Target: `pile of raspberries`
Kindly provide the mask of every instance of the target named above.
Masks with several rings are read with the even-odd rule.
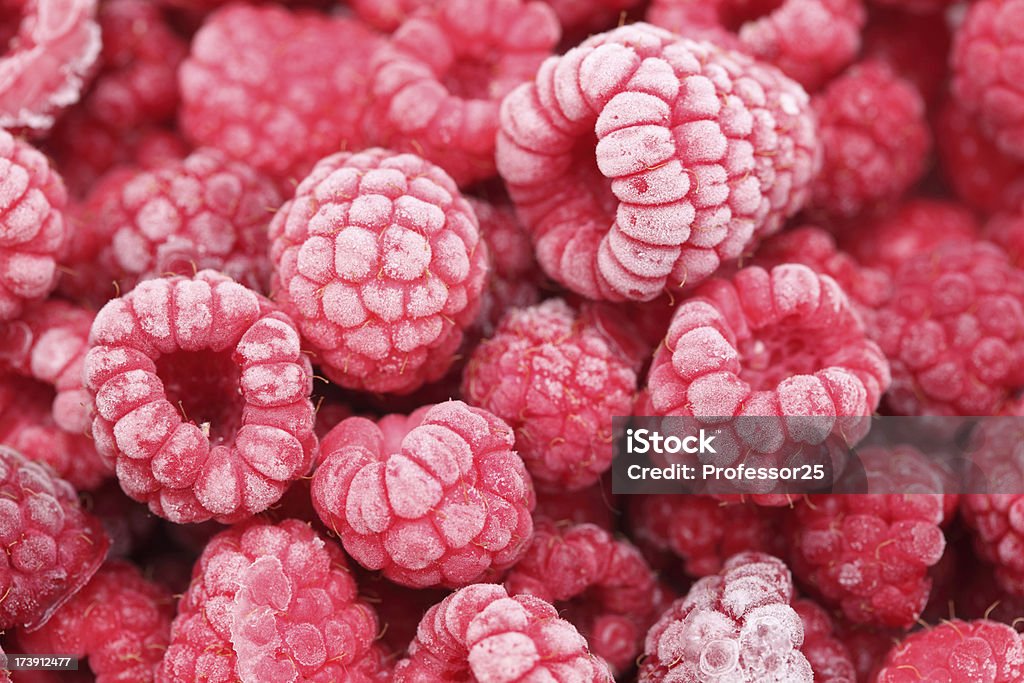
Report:
[[[1024,0],[3,0],[0,8],[0,440],[0,681],[132,683],[1022,683],[1024,670],[1024,421],[991,421],[970,437],[1008,490],[954,495],[927,478],[927,452],[908,444],[860,449],[867,476],[895,465],[913,493],[618,495],[612,491],[613,416],[682,417],[719,425],[750,415],[775,426],[759,435],[734,430],[737,445],[758,458],[787,457],[836,435],[856,444],[875,415],[917,416],[931,439],[951,438],[950,416],[1024,416]],[[18,670],[13,654],[78,657],[77,672]]]

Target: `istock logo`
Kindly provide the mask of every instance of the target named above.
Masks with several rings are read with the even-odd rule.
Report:
[[[626,429],[626,448],[628,454],[675,454],[679,453],[696,454],[712,454],[716,453],[712,443],[716,436],[706,434],[704,429],[700,429],[698,434],[682,437],[674,435],[664,436],[656,431],[645,429],[630,429]]]

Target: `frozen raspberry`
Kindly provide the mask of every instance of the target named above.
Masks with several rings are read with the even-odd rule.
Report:
[[[813,185],[812,210],[832,216],[848,218],[900,198],[923,174],[930,146],[930,138],[923,99],[911,83],[898,76],[882,62],[863,62],[852,67],[812,100],[819,119],[820,133],[824,150],[824,165]]]
[[[532,534],[531,512],[535,503],[530,477],[513,447],[513,431],[498,418],[484,410],[456,401],[421,408],[407,417],[395,414],[382,418],[377,424],[364,418],[348,418],[325,438],[325,444],[337,446],[324,457],[313,478],[312,493],[314,506],[324,523],[338,534],[348,554],[367,569],[380,570],[387,579],[418,588],[434,586],[457,587],[478,581],[513,565],[524,552]]]
[[[614,539],[608,531],[591,524],[559,526],[549,521],[539,521],[535,527],[533,539],[525,554],[505,578],[505,585],[510,595],[529,594],[554,604],[588,641],[592,652],[605,660],[615,672],[627,671],[641,650],[644,636],[657,617],[654,601],[656,584],[655,576],[638,550],[630,542]]]
[[[283,182],[300,180],[322,156],[347,148],[360,149],[364,142],[360,129],[369,93],[367,71],[371,56],[381,39],[355,19],[289,11],[273,5],[262,7],[231,4],[209,16],[191,43],[191,53],[178,71],[182,98],[181,127],[195,144],[216,147]]]
[[[728,681],[738,683],[752,683],[771,680],[792,683],[810,683],[814,677],[810,664],[800,649],[804,639],[804,630],[799,616],[790,605],[793,597],[793,586],[789,571],[780,560],[762,553],[741,553],[728,560],[720,573],[698,580],[685,597],[675,602],[646,635],[646,658],[641,662],[639,682],[646,683],[696,681]]]
[[[27,128],[43,133],[53,125],[55,116],[62,109],[78,101],[83,85],[99,55],[101,46],[100,30],[95,20],[97,0],[5,0],[0,10],[0,35],[7,51],[0,59],[0,125],[6,129]]]
[[[329,378],[347,389],[407,394],[427,382],[441,379],[450,367],[466,327],[475,319],[487,273],[488,252],[479,235],[477,218],[451,178],[439,168],[415,156],[373,149],[356,154],[340,153],[323,159],[299,186],[294,199],[286,203],[270,223],[271,258],[275,266],[275,297],[293,316]]]
[[[948,244],[921,254],[906,262],[893,276],[893,298],[876,314],[873,335],[892,366],[893,385],[886,397],[887,408],[897,415],[993,415],[1024,385],[1024,274],[1013,267],[1002,250],[990,243]]]
[[[1024,267],[1024,203],[1019,210],[1015,212],[1006,212],[993,215],[985,225],[983,233],[984,237],[1003,248],[1015,266],[1019,268]]]
[[[22,140],[14,138],[6,131],[0,130],[0,263],[0,323],[18,317],[25,302],[44,298],[57,284],[57,263],[71,238],[64,214],[67,196],[63,182],[42,154]]]
[[[357,587],[339,547],[326,542],[302,522],[287,519],[276,525],[256,523],[235,526],[217,535],[207,545],[194,570],[192,582],[181,601],[171,629],[170,645],[156,672],[157,682],[262,683],[282,681],[343,681],[361,683],[381,680],[382,664],[374,641],[377,635],[377,617],[371,608],[357,596]]]
[[[952,91],[958,102],[971,114],[976,115],[983,131],[1003,152],[1024,161],[1024,86],[1017,72],[1024,58],[1024,0],[979,0],[971,5],[962,23],[956,32],[952,57]]]
[[[96,317],[83,372],[97,412],[92,431],[100,454],[115,464],[123,490],[135,500],[148,503],[153,513],[179,523],[214,519],[226,523],[237,521],[264,510],[278,500],[290,482],[307,473],[318,445],[313,431],[314,409],[310,401],[312,372],[308,358],[301,352],[299,335],[289,318],[275,309],[271,302],[216,272],[201,271],[193,278],[178,277],[146,280],[130,293],[107,304]]]
[[[442,168],[463,186],[495,175],[494,150],[500,101],[511,89],[532,78],[543,60],[551,54],[561,34],[558,21],[550,7],[536,0],[448,0],[413,15],[401,25],[372,59],[370,72],[372,104],[367,120],[372,141],[397,151],[415,153]]]
[[[948,56],[952,42],[952,32],[942,12],[920,14],[909,11],[878,9],[871,12],[863,36],[862,59],[885,62],[895,73],[912,83],[929,105],[934,105],[945,91],[948,77]],[[946,0],[921,0],[922,4],[948,4]],[[899,0],[875,0],[896,4]],[[900,3],[910,6],[911,1]]]
[[[611,683],[612,679],[603,662],[590,653],[586,641],[571,623],[560,618],[556,609],[542,599],[529,595],[510,597],[502,586],[491,584],[474,584],[457,591],[429,610],[423,617],[407,657],[397,664],[394,683],[454,683],[464,681],[523,683],[530,681],[549,681],[591,683]]]
[[[619,512],[615,497],[611,494],[610,477],[604,477],[600,482],[580,490],[568,492],[558,487],[550,487],[538,486],[536,493],[537,504],[533,514],[534,520],[547,520],[558,525],[571,524],[592,524],[611,532],[616,529]]]
[[[874,681],[878,683],[918,683],[922,681],[942,681],[946,683],[1010,683],[1021,680],[1024,675],[1024,647],[1018,634],[1009,626],[986,620],[965,621],[954,619],[913,633],[891,649]]]
[[[168,643],[171,621],[174,615],[173,597],[166,589],[144,578],[133,565],[115,560],[103,566],[82,589],[63,605],[41,629],[30,633],[20,633],[17,640],[26,653],[58,653],[88,659],[88,664],[98,683],[114,683],[122,681],[152,681],[153,668],[160,662]]]
[[[466,400],[499,416],[516,430],[517,447],[533,477],[539,481],[573,490],[593,484],[612,463],[611,417],[629,415],[638,379],[618,344],[599,327],[580,317],[561,299],[551,299],[532,308],[510,310],[492,337],[480,344],[473,353],[463,375],[463,394]]]
[[[103,562],[110,543],[98,520],[81,510],[74,489],[44,465],[30,461],[8,447],[0,447],[0,520],[0,542],[5,552],[0,555],[0,630],[17,625],[32,630],[44,624],[56,610],[85,585]]]
[[[814,673],[814,680],[818,683],[854,683],[857,679],[857,671],[851,654],[839,635],[833,633],[834,625],[833,620],[825,610],[811,600],[801,598],[793,601],[792,606],[797,613],[803,625],[804,639],[801,651],[807,659]]]
[[[722,261],[738,257],[753,237],[777,231],[784,220],[802,207],[819,159],[814,123],[805,92],[775,69],[712,45],[685,40],[647,24],[635,24],[594,36],[564,55],[546,60],[533,84],[520,86],[503,101],[497,149],[497,164],[519,213],[533,236],[539,261],[547,274],[574,291],[591,298],[649,300],[670,289],[698,282],[716,270]]]
[[[646,20],[689,38],[711,40],[730,48],[743,50],[759,59],[773,64],[809,90],[816,90],[853,60],[859,51],[861,42],[860,32],[868,17],[861,0],[699,0],[654,0],[647,11]]]

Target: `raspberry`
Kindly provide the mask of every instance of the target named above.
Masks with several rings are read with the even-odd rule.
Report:
[[[341,153],[323,159],[270,224],[271,258],[275,265],[275,297],[296,319],[307,343],[318,353],[320,365],[331,380],[346,388],[391,393],[409,393],[425,383],[442,378],[451,365],[465,329],[475,318],[486,277],[488,253],[479,238],[477,218],[453,181],[441,169],[415,156],[374,149],[355,154]]]
[[[511,310],[502,321],[493,337],[481,343],[473,353],[464,374],[462,392],[468,401],[497,415],[515,429],[518,448],[532,476],[539,481],[573,490],[591,485],[610,467],[612,456],[611,417],[618,415],[629,415],[637,383],[636,373],[624,357],[620,346],[597,326],[578,316],[563,300],[552,299],[531,308]]]
[[[519,214],[531,232],[543,270],[568,288],[590,298],[650,300],[663,292],[705,279],[724,261],[738,257],[754,235],[770,234],[802,207],[819,159],[814,123],[804,91],[773,68],[736,53],[682,39],[647,24],[635,24],[594,36],[560,57],[551,58],[542,65],[534,84],[520,86],[503,101],[496,161]]]
[[[946,681],[950,683],[1009,683],[1020,680],[1024,673],[1024,647],[1018,634],[1009,626],[982,619],[967,622],[957,619],[943,622],[930,628],[912,633],[891,649],[874,681],[878,683],[916,683],[920,681]]]
[[[67,195],[61,177],[51,169],[46,158],[27,143],[0,129],[0,175],[3,179],[0,189],[0,323],[16,318],[26,302],[43,298],[57,285],[57,263],[70,238],[64,215]]]
[[[862,59],[869,61],[880,61],[885,63],[896,73],[913,84],[929,106],[935,105],[945,91],[948,77],[948,57],[952,43],[952,32],[942,12],[923,14],[914,13],[907,7],[908,11],[880,9],[872,11],[863,34]],[[948,0],[921,0],[921,4],[946,4]],[[891,4],[896,5],[901,0],[883,0]],[[909,7],[913,0],[901,2]]]
[[[1024,273],[1013,268],[1004,252],[990,243],[979,242],[968,245],[952,243],[909,259],[893,276],[894,297],[877,313],[873,335],[891,363],[894,384],[885,399],[888,409],[898,415],[994,415],[1024,383],[1021,367],[1024,350]]]
[[[530,595],[509,596],[502,586],[490,584],[474,584],[457,591],[427,611],[420,622],[417,635],[409,647],[408,656],[397,664],[394,683],[442,683],[464,681],[523,683],[530,681],[578,681],[582,683],[611,683],[612,679],[603,662],[590,654],[586,641],[571,623],[559,618],[557,610],[545,601]]]
[[[911,83],[898,76],[883,62],[861,62],[830,83],[824,91],[811,100],[818,115],[824,154],[824,165],[813,185],[812,208],[828,215],[849,218],[877,205],[895,202],[923,175],[930,145],[930,137],[925,115],[925,102]]]
[[[763,681],[810,682],[815,678],[810,665],[800,649],[804,639],[804,631],[799,616],[790,605],[793,597],[792,579],[786,566],[779,559],[760,553],[741,553],[728,560],[720,573],[697,580],[686,596],[673,604],[646,635],[646,658],[641,662],[639,682],[644,683],[687,681],[728,681],[738,683],[752,683]]]
[[[516,86],[532,78],[542,61],[551,54],[561,35],[558,21],[550,7],[539,1],[517,0],[448,0],[409,17],[372,58],[370,75],[373,104],[367,120],[373,141],[397,151],[415,153],[442,168],[463,186],[495,175],[494,150],[500,100]]]
[[[313,433],[314,409],[310,401],[312,373],[308,358],[301,353],[299,335],[289,318],[276,310],[268,300],[214,271],[200,271],[194,278],[172,277],[144,281],[133,291],[108,303],[95,318],[84,368],[86,382],[96,410],[93,431],[99,453],[115,464],[124,491],[135,500],[148,503],[153,513],[178,523],[212,520],[231,523],[260,512],[278,500],[290,482],[306,474],[312,464],[318,441]]]
[[[302,179],[319,158],[345,148],[361,149],[364,141],[360,129],[369,94],[366,74],[371,56],[381,39],[355,20],[309,13],[294,13],[277,6],[256,7],[232,3],[210,15],[192,41],[190,54],[178,71],[182,102],[181,128],[195,144],[216,147],[283,182]]]
[[[56,115],[61,109],[78,101],[84,83],[100,53],[101,43],[100,30],[95,20],[97,0],[6,0],[0,10],[3,44],[7,46],[0,63],[4,78],[0,93],[0,125],[6,129],[23,128],[44,132],[52,126]]]
[[[952,56],[952,91],[957,100],[970,113],[976,115],[983,131],[1003,152],[1024,161],[1024,87],[1015,72],[1021,62],[1024,49],[1024,0],[979,0],[970,6],[962,23],[956,32]]]
[[[152,680],[152,670],[160,661],[167,645],[171,621],[174,615],[173,598],[168,590],[144,578],[136,568],[126,562],[114,561],[104,565],[81,590],[62,606],[40,630],[19,634],[19,643],[27,653],[59,653],[88,659],[90,668],[95,675],[97,683]]]
[[[1015,212],[1004,212],[992,216],[984,227],[984,237],[1003,248],[1015,266],[1021,268],[1024,264],[1024,203],[1019,210]]]
[[[192,582],[181,601],[171,629],[170,645],[155,673],[157,682],[207,681],[211,683],[334,680],[362,683],[381,680],[383,672],[377,648],[373,645],[377,632],[377,618],[372,609],[357,597],[357,588],[339,548],[326,542],[302,522],[287,519],[279,524],[253,523],[235,526],[215,536],[207,545],[194,570]]]
[[[616,499],[611,492],[610,478],[606,476],[600,482],[580,490],[568,492],[556,487],[538,487],[536,491],[536,507],[533,514],[534,520],[547,520],[558,525],[571,524],[592,524],[608,531],[614,531],[617,526],[617,520],[620,513],[617,507]]]
[[[32,630],[42,626],[56,610],[85,585],[103,562],[110,543],[98,520],[81,510],[73,487],[43,465],[30,461],[8,447],[0,447],[0,520],[0,542],[5,550],[0,559],[0,630],[17,625]]]
[[[804,639],[801,651],[807,659],[814,673],[814,680],[820,683],[854,683],[857,679],[857,671],[851,653],[838,635],[833,633],[834,626],[833,621],[827,612],[811,600],[805,599],[795,599],[792,604],[803,625]]]
[[[395,414],[384,417],[377,423],[360,417],[344,420],[324,440],[336,448],[326,453],[312,480],[313,504],[324,523],[338,534],[348,554],[367,569],[380,570],[387,579],[410,587],[463,586],[485,578],[514,564],[524,552],[532,534],[531,512],[535,504],[531,480],[513,446],[513,431],[495,415],[455,400],[433,406],[425,406],[407,417]]]

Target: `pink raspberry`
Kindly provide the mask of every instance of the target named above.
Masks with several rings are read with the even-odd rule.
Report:
[[[1003,251],[990,243],[978,242],[968,245],[953,243],[920,254],[905,263],[893,276],[893,298],[876,313],[873,335],[892,366],[893,386],[885,398],[889,410],[898,415],[994,415],[1024,384],[1024,274],[1013,267]]]
[[[454,683],[464,681],[523,683],[530,681],[578,681],[582,683],[609,683],[613,680],[604,663],[590,653],[586,641],[571,623],[560,618],[556,609],[542,599],[529,595],[510,597],[502,585],[474,584],[457,591],[427,611],[420,623],[416,637],[410,645],[407,657],[399,662],[395,670],[395,683]]]
[[[312,494],[314,506],[324,523],[338,534],[348,554],[367,569],[380,570],[390,581],[419,588],[435,586],[458,587],[491,577],[497,572],[512,566],[526,550],[533,528],[530,514],[535,503],[530,477],[514,449],[513,430],[491,413],[456,400],[424,407],[408,416],[390,414],[376,423],[361,417],[346,419],[325,438],[325,444],[336,446],[325,454],[313,477]]]
[[[57,477],[44,465],[30,461],[8,447],[0,447],[0,534],[0,542],[6,551],[0,554],[0,630],[17,625],[32,630],[42,626],[56,610],[84,586],[104,561],[110,543],[98,520],[81,510],[75,491],[66,481]]]
[[[78,101],[85,82],[100,53],[101,43],[100,30],[95,20],[97,0],[6,0],[0,12],[3,29],[0,35],[7,50],[0,60],[3,84],[0,88],[0,125],[6,129],[28,128],[41,133],[50,128],[60,110]]]
[[[738,257],[754,235],[769,234],[803,206],[819,159],[815,126],[805,92],[777,70],[738,53],[686,40],[647,24],[634,24],[592,37],[563,55],[544,62],[533,84],[520,86],[503,101],[496,161],[519,214],[532,234],[540,263],[546,273],[570,289],[591,298],[651,300],[663,292],[705,279],[724,261]]]
[[[915,13],[908,11],[891,10],[879,8],[870,13],[868,23],[863,33],[862,60],[885,62],[895,73],[913,84],[929,106],[935,105],[945,92],[948,78],[948,56],[952,43],[952,31],[943,12],[939,11],[923,14]],[[876,4],[886,2],[891,5],[900,4],[908,7],[916,0],[875,0]],[[920,4],[948,4],[948,0],[920,0]]]
[[[450,177],[437,167],[413,155],[371,149],[357,154],[341,153],[323,159],[297,189],[295,197],[281,208],[270,225],[271,257],[276,269],[274,290],[277,300],[292,314],[328,377],[343,387],[376,392],[409,393],[425,383],[438,380],[449,370],[465,330],[475,319],[487,273],[488,251],[480,240],[476,216]]]
[[[827,215],[848,218],[900,198],[923,174],[930,147],[930,136],[925,115],[925,102],[911,83],[898,76],[883,62],[861,62],[845,72],[812,100],[819,122],[824,154],[824,165],[813,185],[812,208]]]
[[[797,613],[803,625],[804,639],[801,651],[807,659],[814,673],[814,680],[819,683],[854,683],[857,679],[857,672],[851,653],[839,635],[834,633],[833,619],[824,609],[810,600],[801,598],[793,601],[792,606]]]
[[[0,323],[16,318],[26,302],[42,299],[55,287],[58,277],[57,262],[70,241],[70,231],[65,221],[64,211],[67,200],[66,190],[60,177],[50,166],[46,158],[29,144],[0,129],[0,203]]]
[[[816,90],[853,61],[860,49],[861,39],[860,32],[866,22],[867,14],[861,0],[700,0],[654,0],[647,11],[646,20],[689,38],[711,40],[731,49],[740,49],[763,61],[773,64],[810,91]]]
[[[153,669],[161,660],[168,643],[171,621],[174,615],[173,597],[168,590],[144,578],[135,567],[125,562],[115,561],[104,565],[81,590],[62,606],[42,628],[30,633],[20,632],[17,640],[25,653],[58,653],[88,659],[88,664],[98,683],[113,683],[123,681],[152,681]]]
[[[252,523],[235,526],[213,537],[194,568],[192,582],[179,605],[171,630],[170,645],[155,673],[158,683],[205,681],[212,683],[260,683],[282,681],[344,681],[362,683],[385,680],[379,651],[374,644],[377,634],[377,618],[372,608],[358,598],[358,590],[340,549],[297,520],[286,520],[278,524]]]
[[[639,551],[630,542],[614,539],[608,531],[591,524],[560,526],[542,519],[535,527],[533,539],[525,554],[505,578],[505,586],[510,595],[532,595],[555,605],[580,631],[590,644],[592,652],[606,661],[614,672],[627,672],[642,649],[644,635],[659,615],[655,611],[656,577]]]
[[[397,151],[414,153],[441,167],[463,186],[495,175],[494,150],[500,101],[511,89],[532,78],[543,60],[550,55],[560,36],[560,27],[552,9],[537,0],[449,0],[418,12],[404,22],[373,57],[370,68],[372,106],[367,119],[371,140]]]
[[[1016,73],[1024,58],[1024,0],[979,0],[971,5],[955,36],[952,57],[952,91],[958,102],[970,113],[977,116],[982,130],[1003,152],[1020,160],[1024,160],[1024,85]]]
[[[1019,210],[1014,212],[1004,212],[993,215],[984,226],[983,237],[1003,248],[1015,266],[1019,268],[1024,267],[1024,203]]]
[[[191,52],[179,71],[182,104],[181,125],[187,137],[198,145],[214,146],[284,183],[303,178],[321,157],[344,148],[360,149],[364,142],[361,126],[369,96],[367,72],[370,57],[382,40],[356,20],[313,13],[292,12],[274,5],[258,7],[232,3],[210,15],[192,41]]]
[[[271,302],[217,272],[201,271],[193,278],[176,277],[146,280],[130,293],[107,304],[95,318],[83,373],[96,410],[92,431],[99,453],[116,465],[118,477],[125,492],[137,501],[148,503],[153,513],[178,523],[215,519],[228,524],[262,511],[279,499],[290,482],[306,474],[314,459],[318,441],[313,433],[314,409],[310,401],[312,372],[308,358],[301,352],[299,334],[289,318],[275,309]]]
[[[969,621],[953,619],[911,634],[891,649],[874,681],[878,683],[917,683],[921,681],[941,681],[949,683],[1010,683],[1021,680],[1024,675],[1024,646],[1019,635],[1009,626],[984,619]]]
[[[618,344],[598,326],[578,315],[561,299],[552,299],[531,308],[510,310],[494,334],[475,349],[464,372],[462,392],[466,400],[497,415],[515,429],[518,449],[533,477],[539,481],[572,490],[592,485],[610,466],[612,458],[611,417],[629,415],[637,385],[637,375]]]

